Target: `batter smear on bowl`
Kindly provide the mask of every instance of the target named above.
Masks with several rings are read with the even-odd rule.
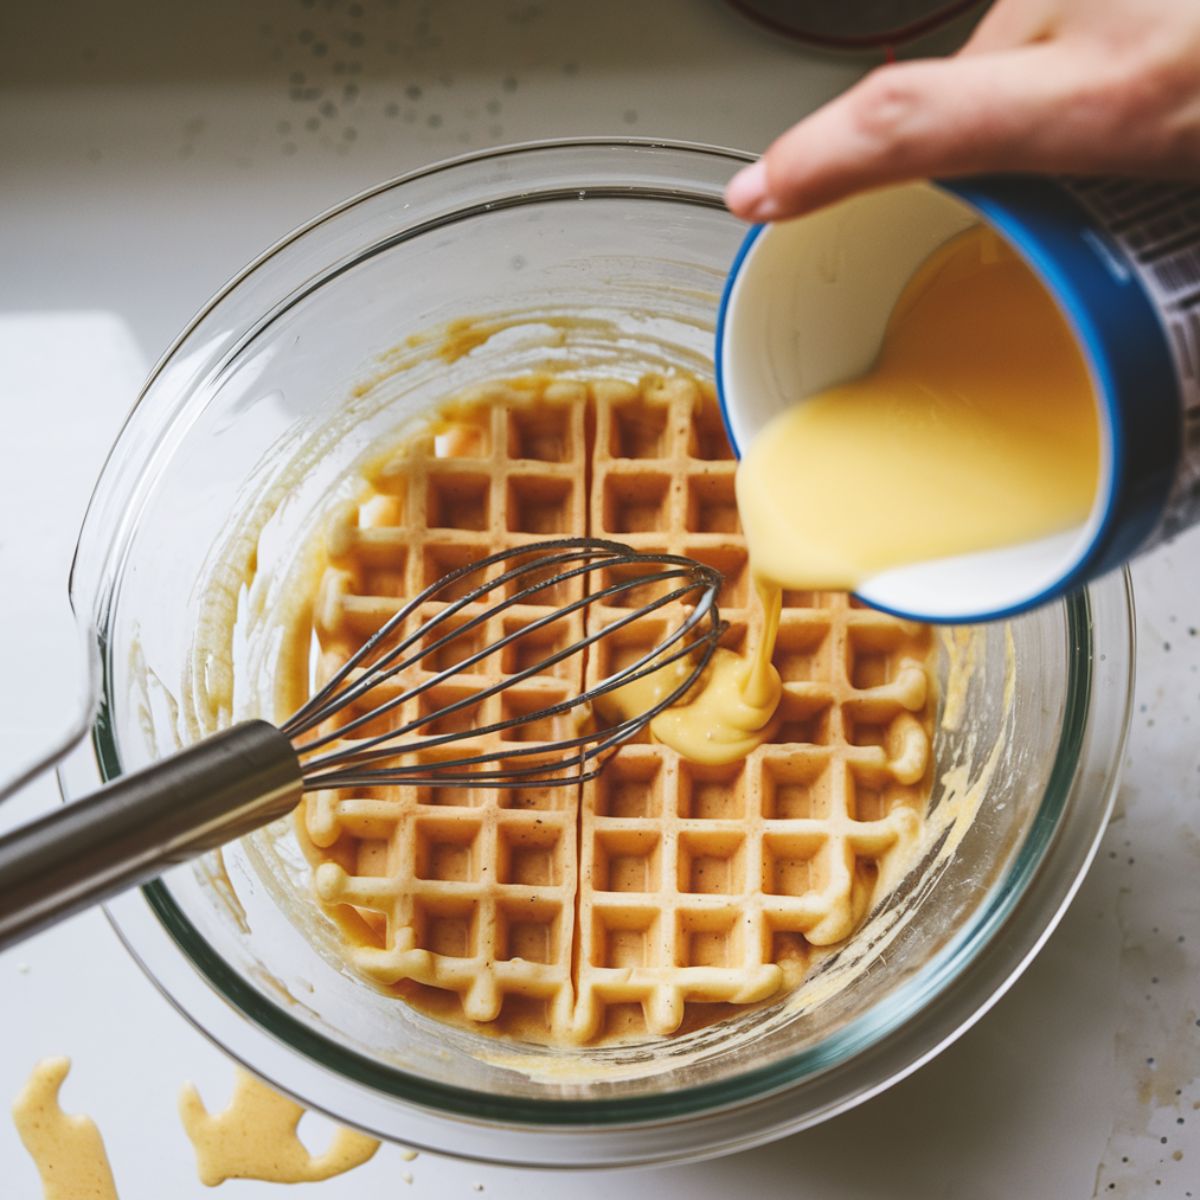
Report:
[[[314,611],[319,680],[326,678],[411,596],[452,569],[504,548],[575,533],[611,538],[641,550],[687,555],[724,572],[725,663],[746,666],[779,621],[772,660],[779,703],[737,746],[705,754],[661,728],[621,747],[598,778],[580,786],[521,790],[381,787],[313,793],[300,810],[298,823],[319,898],[342,931],[347,959],[360,974],[430,1013],[508,1036],[572,1044],[673,1034],[778,995],[799,982],[815,958],[850,935],[918,838],[930,788],[934,700],[929,682],[933,643],[928,628],[867,609],[842,593],[782,591],[778,615],[756,604],[734,491],[735,464],[710,386],[685,377],[583,383],[537,376],[471,390],[370,469],[362,499],[339,512],[326,533],[327,562]],[[465,718],[480,726],[566,698],[658,644],[652,622],[641,622],[627,645],[605,638],[598,653],[576,656],[489,699]],[[405,703],[433,710],[531,665],[496,655]],[[494,619],[475,649],[583,594],[577,578],[539,606],[513,607]],[[622,611],[595,604],[545,631],[564,645],[583,636],[582,621],[611,623]],[[569,715],[518,729],[525,739],[570,737]],[[446,666],[433,656],[420,665],[427,676]],[[644,600],[635,591],[618,593],[630,605]]]

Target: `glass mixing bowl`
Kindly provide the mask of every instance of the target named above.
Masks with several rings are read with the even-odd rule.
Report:
[[[455,160],[386,184],[327,214],[267,252],[206,307],[155,370],[110,456],[81,533],[71,591],[78,617],[93,626],[103,668],[101,704],[91,739],[64,762],[60,778],[70,798],[239,716],[275,711],[272,673],[305,537],[359,460],[446,394],[472,382],[532,369],[627,377],[674,368],[708,371],[716,297],[744,230],[722,207],[721,186],[746,156],[705,147],[638,141],[534,144]],[[583,1165],[679,1160],[744,1147],[822,1120],[903,1077],[973,1022],[1015,978],[1057,921],[1091,859],[1110,807],[1127,726],[1132,672],[1131,602],[1127,581],[1115,576],[1060,604],[944,644],[939,669],[943,694],[966,700],[958,717],[944,711],[936,737],[935,840],[857,936],[793,997],[660,1044],[548,1052],[437,1024],[357,979],[341,964],[330,923],[317,910],[287,821],[117,900],[108,911],[126,945],[174,1005],[229,1053],[303,1103],[380,1136],[447,1153],[509,1163]],[[463,317],[473,319],[448,343],[424,335]]]

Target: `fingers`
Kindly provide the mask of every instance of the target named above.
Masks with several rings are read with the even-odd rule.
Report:
[[[1089,139],[1087,103],[1076,103],[1096,89],[1068,80],[1070,61],[1052,45],[1036,45],[996,54],[902,63],[880,69],[779,137],[759,162],[741,172],[730,184],[725,197],[732,212],[749,220],[768,221],[799,215],[868,188],[919,178],[988,171],[1085,169],[1082,162],[1097,149]]]

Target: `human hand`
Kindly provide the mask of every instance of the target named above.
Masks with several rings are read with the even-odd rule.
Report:
[[[726,203],[735,214],[751,221],[769,221],[800,215],[866,189],[917,178],[1003,171],[1200,177],[1200,2],[1196,0],[997,0],[966,45],[953,57],[884,65],[779,137],[758,162],[738,172],[726,190]]]

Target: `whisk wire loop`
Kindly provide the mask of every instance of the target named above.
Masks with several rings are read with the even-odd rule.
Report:
[[[508,634],[459,662],[454,663],[396,696],[357,716],[336,730],[298,746],[299,751],[310,752],[341,740],[406,702],[505,648],[567,616],[613,590],[607,587],[603,592],[579,600]],[[650,613],[695,591],[696,583],[661,596],[640,610],[635,611],[522,669],[482,690],[452,702],[437,710],[436,718],[440,720],[465,708],[471,708],[495,695],[542,673],[607,637],[611,636]],[[529,714],[472,731],[473,737],[537,720],[543,716],[557,714],[584,702],[581,695],[552,709]],[[433,719],[429,714],[361,743],[362,748],[401,737]],[[661,645],[665,650],[694,627],[708,610],[702,605],[697,607],[698,616],[692,616]],[[641,664],[641,659],[621,673],[623,677],[606,688],[593,689],[592,695],[600,695],[632,680],[628,673]],[[378,677],[369,677],[370,688],[353,690],[356,697],[394,675],[399,668],[392,667]],[[661,571],[645,580],[652,582],[680,576],[680,571]],[[435,643],[440,648],[452,641],[467,628],[463,625]],[[434,646],[424,648],[414,662],[433,652]],[[644,657],[647,661],[659,655],[653,648]],[[664,666],[668,660],[660,660],[659,665]],[[676,660],[680,655],[673,655],[670,661]]]
[[[715,648],[715,639],[706,635],[671,649],[706,614],[706,610],[692,614],[685,624],[671,634],[668,641],[586,691],[539,710],[477,728],[447,733],[405,745],[404,753],[415,753],[462,740],[471,740],[558,715],[592,703],[596,698],[656,673],[694,653],[702,655],[686,679],[650,708],[617,724],[552,743],[555,749],[566,749],[608,739],[624,740],[663,710],[683,698],[707,664]],[[389,731],[348,749],[309,761],[306,765],[306,782],[316,786],[333,786],[334,775],[323,773],[330,768],[346,763],[358,764],[395,758],[396,748],[375,748],[460,708],[477,704],[486,694],[494,694],[510,684],[506,680],[482,693],[468,697],[394,731]],[[505,749],[503,758],[547,754],[546,744],[533,744]],[[456,767],[496,760],[496,753],[455,760]],[[406,775],[421,770],[421,764],[400,765],[387,772],[389,777]],[[384,782],[380,775],[374,776],[374,783]],[[310,779],[309,772],[322,771]],[[605,636],[607,629],[595,636]]]
[[[343,738],[385,714],[518,641],[549,626],[583,608],[632,587],[679,578],[689,573],[678,568],[628,582],[618,583],[574,601],[519,628],[423,680],[410,689],[341,725],[337,730],[303,743],[297,749],[308,753]],[[517,672],[489,688],[439,709],[439,718],[477,704],[500,691],[538,675],[654,611],[696,591],[698,585],[694,582],[668,593],[578,641]],[[472,629],[481,626],[513,603],[509,600],[455,628],[435,642],[422,647],[417,654],[380,672],[376,663],[357,683],[336,697],[339,709],[363,696],[382,683],[433,654]],[[600,569],[601,564],[591,563],[573,572],[555,577],[534,590],[548,589],[583,572]],[[387,739],[402,736],[430,718],[426,717],[380,736]],[[424,627],[431,628],[449,614],[442,611]],[[672,644],[677,636],[693,627],[691,620],[664,645]],[[534,720],[532,714],[520,720]]]
[[[281,728],[301,758],[304,789],[392,785],[508,788],[579,783],[596,775],[608,753],[689,692],[702,675],[726,627],[720,620],[716,599],[724,578],[716,569],[681,556],[638,552],[620,543],[591,538],[564,538],[509,548],[457,568],[402,605]],[[686,616],[639,655],[584,691],[500,720],[419,736],[420,730],[457,716],[510,688],[547,674],[574,655],[586,655],[606,638],[614,638],[672,605],[683,607]],[[352,738],[414,699],[528,637],[540,648],[539,633],[593,605],[615,602],[634,589],[645,589],[651,596],[603,626],[541,656],[484,687],[369,737]],[[590,708],[595,700],[686,659],[688,673],[647,710],[597,728]],[[513,608],[539,606],[575,580],[583,580],[583,594],[525,621],[479,648],[469,640],[463,658],[444,664],[445,650]],[[495,746],[484,742],[582,709],[581,730],[570,737]],[[341,722],[337,718],[392,680],[400,690]],[[450,593],[443,606],[408,630],[408,622],[428,603]],[[398,678],[433,658],[440,669],[421,673],[405,687]],[[427,761],[424,753],[461,745],[463,755]],[[597,589],[588,586],[591,575],[604,569],[617,576]],[[473,608],[499,588],[509,593],[478,613]],[[456,596],[462,582],[481,572],[484,581]],[[337,725],[301,743],[294,740],[332,721]],[[515,559],[519,562],[489,579],[490,569]]]
[[[478,561],[467,563],[439,578],[406,603],[344,663],[326,683],[312,695],[280,729],[292,737],[316,725],[379,681],[372,675],[368,684],[339,693],[338,688],[423,604],[455,586],[462,579],[513,557],[527,560],[499,576],[483,582],[461,597],[452,598],[434,620],[447,620],[492,591],[525,574],[544,571],[559,564],[585,558],[585,564],[550,580],[540,580],[488,611],[469,620],[469,627],[478,627],[498,612],[523,602],[530,597],[596,567],[589,560],[604,555],[606,566],[634,563],[648,558],[619,543],[589,538],[564,538],[505,549]],[[421,624],[373,663],[376,669],[390,668],[397,657],[422,638],[434,621]],[[676,555],[649,556],[649,561],[669,562],[694,573],[699,564]],[[412,665],[434,649],[424,645],[419,654],[399,665],[397,671]],[[572,605],[573,611],[599,598],[597,594]],[[451,637],[463,632],[465,626],[455,629]],[[542,555],[548,549],[560,553]]]

